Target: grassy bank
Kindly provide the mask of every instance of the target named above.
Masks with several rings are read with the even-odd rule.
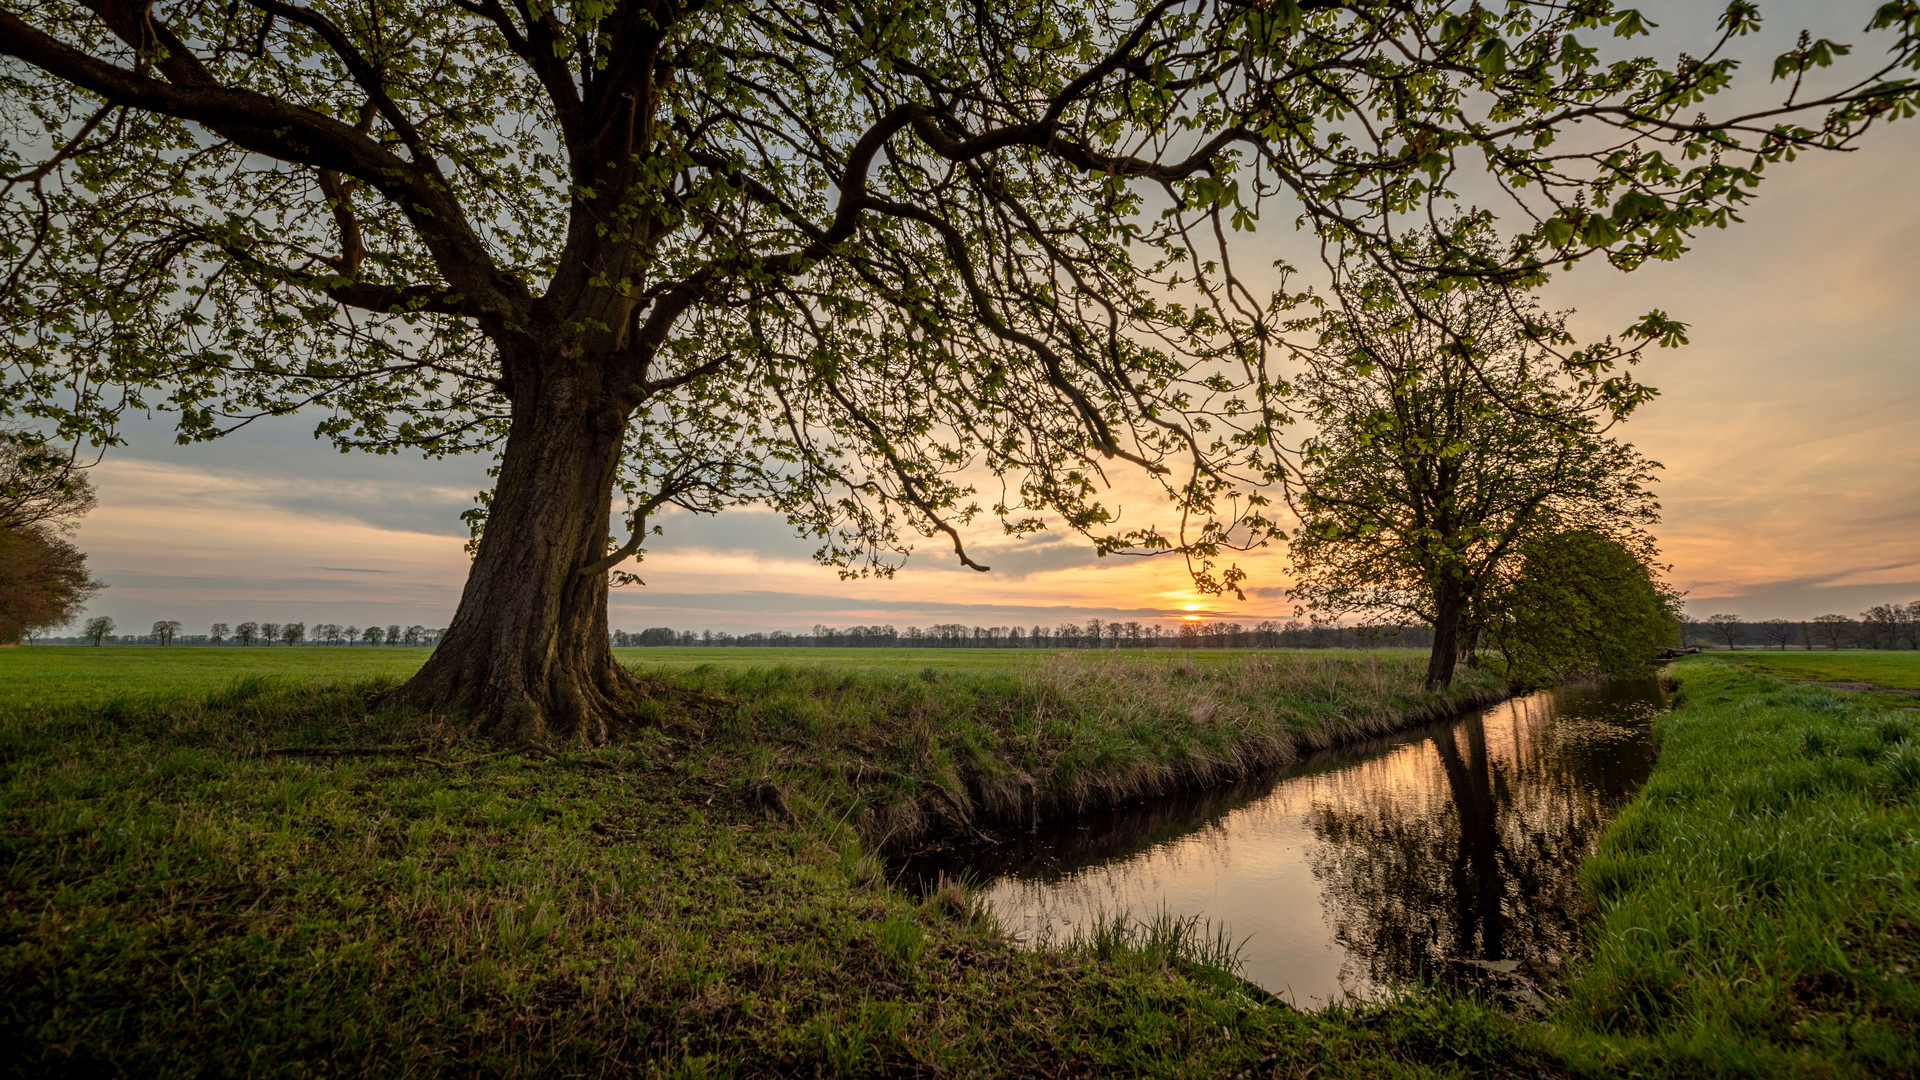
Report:
[[[1381,722],[1397,707],[1429,705],[1390,657],[1257,658],[1204,666],[1058,661],[1023,672],[880,676],[788,669],[696,668],[662,684],[660,724],[611,749],[553,755],[503,754],[464,741],[440,718],[369,707],[371,683],[326,686],[253,674],[206,693],[127,685],[102,705],[11,696],[0,728],[0,1063],[15,1074],[260,1075],[1171,1075],[1297,1074],[1468,1075],[1515,1057],[1519,1029],[1466,1002],[1301,1017],[1241,991],[1203,935],[1162,923],[1044,955],[1012,948],[954,889],[917,901],[887,886],[871,845],[938,802],[962,812],[994,776],[1095,794],[1177,759],[1188,769]]]
[[[1716,655],[1680,664],[1680,707],[1657,722],[1662,758],[1640,797],[1612,823],[1585,871],[1600,911],[1588,959],[1553,1024],[1556,1042],[1578,1070],[1615,1075],[1836,1076],[1920,1076],[1920,779],[1920,726],[1910,716],[1812,683],[1783,683]]]
[[[872,672],[695,664],[660,681],[656,725],[602,751],[508,755],[465,741],[441,718],[369,706],[371,685],[249,676],[204,693],[129,685],[103,705],[10,697],[0,727],[0,1066],[16,1075],[745,1076],[1916,1076],[1920,1022],[1920,761],[1913,718],[1813,683],[1787,684],[1712,656],[1680,664],[1681,708],[1658,721],[1663,756],[1641,798],[1614,821],[1587,870],[1597,911],[1585,958],[1549,1016],[1521,1018],[1445,993],[1300,1015],[1247,992],[1206,928],[1150,921],[1048,953],[1014,948],[957,888],[916,899],[887,885],[874,845],[943,812],[990,829],[989,792],[1037,790],[1098,799],[1176,767],[1187,774],[1385,722],[1395,709],[1433,707],[1391,656],[1271,654],[1190,666],[1076,658],[1001,670]]]
[[[740,756],[734,767],[741,775],[763,777],[845,820],[870,842],[897,851],[931,838],[1030,825],[1037,820],[1178,790],[1215,785],[1294,761],[1302,752],[1403,728],[1420,718],[1438,718],[1505,693],[1490,677],[1473,672],[1442,696],[1419,688],[1426,660],[1413,652],[1273,652],[1190,658],[1179,654],[1055,655],[1018,669],[858,673],[798,665],[769,668],[706,665],[657,673],[695,701],[723,703],[705,716],[704,744]],[[671,698],[654,719],[669,731],[680,721]]]
[[[1226,650],[1053,653],[1038,651],[918,649],[695,649],[617,650],[656,690],[640,729],[665,732],[719,756],[742,778],[794,793],[873,842],[897,849],[940,834],[968,834],[1180,788],[1209,785],[1289,762],[1300,752],[1403,727],[1410,718],[1441,715],[1501,692],[1491,679],[1469,674],[1447,695],[1430,695],[1418,687],[1425,660],[1414,651],[1243,652]],[[187,715],[239,678],[256,691],[412,673],[427,654],[418,648],[24,648],[0,653],[0,700],[37,715]],[[275,748],[264,735],[245,750]]]

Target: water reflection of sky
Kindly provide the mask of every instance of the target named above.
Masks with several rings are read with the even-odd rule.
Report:
[[[976,869],[996,876],[983,891],[1004,925],[1028,941],[1071,936],[1103,913],[1196,915],[1240,940],[1247,978],[1304,1006],[1350,994],[1372,996],[1391,983],[1450,977],[1462,968],[1457,960],[1518,961],[1523,972],[1548,973],[1578,942],[1578,865],[1612,812],[1650,770],[1654,751],[1645,724],[1661,706],[1657,685],[1618,685],[1559,689],[1497,706],[1453,725],[1305,764],[1266,786],[1123,810],[1103,820],[1081,823],[976,861]]]

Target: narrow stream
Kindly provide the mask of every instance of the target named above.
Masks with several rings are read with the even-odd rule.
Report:
[[[1348,996],[1375,997],[1394,984],[1520,976],[1531,982],[1552,978],[1579,941],[1578,866],[1611,816],[1648,775],[1656,755],[1648,724],[1666,704],[1658,684],[1648,681],[1564,687],[1491,707],[1461,720],[1312,758],[1277,776],[1225,790],[1125,807],[981,850],[907,865],[903,872],[922,880],[965,872],[978,881],[1001,923],[1030,943],[1071,937],[1105,913],[1196,915],[1240,941],[1245,977],[1297,1005],[1309,1008]]]

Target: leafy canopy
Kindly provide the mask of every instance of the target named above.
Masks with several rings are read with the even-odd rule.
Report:
[[[1709,54],[1665,62],[1620,51],[1651,23],[1609,2],[1414,3],[1206,0],[888,4],[794,0],[310,0],[0,0],[5,120],[0,206],[0,411],[108,445],[126,409],[172,410],[181,440],[211,439],[259,416],[316,410],[320,433],[345,448],[437,454],[496,446],[530,388],[584,372],[631,420],[619,479],[635,533],[613,556],[638,551],[654,510],[759,500],[784,511],[847,571],[886,570],[916,534],[948,537],[982,513],[1019,535],[1058,518],[1110,551],[1186,551],[1206,588],[1235,587],[1210,560],[1278,532],[1262,487],[1283,476],[1284,382],[1268,367],[1284,315],[1238,267],[1230,241],[1276,199],[1334,250],[1425,281],[1536,282],[1546,266],[1599,253],[1623,268],[1679,255],[1691,233],[1730,222],[1765,168],[1807,148],[1844,148],[1875,123],[1913,115],[1920,6],[1888,2],[1870,17],[1886,58],[1843,86],[1817,80],[1847,45],[1806,40],[1771,65],[1782,103],[1744,115],[1703,115],[1737,70],[1731,44],[1759,25],[1754,3],[1731,2]],[[1489,176],[1518,226],[1501,245],[1390,242]],[[1158,477],[1170,513],[1125,521],[1102,496],[1114,463]],[[1634,396],[1611,347],[1560,356],[1618,403]],[[1679,325],[1653,312],[1626,341],[1674,340]]]
[[[1645,551],[1637,552],[1613,537],[1585,530],[1572,530],[1526,540],[1512,580],[1503,583],[1487,606],[1487,640],[1506,677],[1523,684],[1539,685],[1582,676],[1645,677],[1653,672],[1660,649],[1679,644],[1681,598],[1660,580]]]

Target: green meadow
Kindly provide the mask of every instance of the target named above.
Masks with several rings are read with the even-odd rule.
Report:
[[[1920,693],[1920,651],[1849,650],[1845,651],[1783,651],[1733,651],[1715,654],[1718,659],[1779,678],[1817,682],[1856,682],[1867,687],[1854,689],[1861,694],[1874,694],[1875,700],[1886,705],[1920,705],[1920,699],[1911,695]],[[1898,694],[1904,690],[1913,694]]]
[[[101,706],[116,699],[151,698],[208,693],[243,678],[264,677],[303,683],[322,683],[379,678],[403,679],[421,666],[430,650],[416,647],[299,647],[111,646],[31,646],[0,650],[0,701],[12,708],[40,710]]]
[[[1658,721],[1663,756],[1641,798],[1615,821],[1590,864],[1592,947],[1544,1017],[1437,990],[1302,1015],[1239,982],[1230,938],[1170,919],[1130,919],[1048,952],[1016,948],[958,884],[919,898],[889,885],[881,849],[955,829],[993,829],[1043,799],[1064,810],[1213,779],[1498,691],[1473,673],[1449,702],[1419,692],[1420,658],[1399,652],[1064,656],[961,650],[844,650],[839,657],[767,657],[768,650],[633,650],[655,701],[649,718],[606,749],[508,752],[467,739],[446,717],[391,709],[380,694],[425,654],[405,649],[8,649],[0,662],[0,1058],[11,1075],[746,1076],[1915,1076],[1920,770],[1910,716],[1809,682],[1787,683],[1714,655],[1677,665],[1681,708]]]
[[[321,682],[381,678],[403,679],[423,665],[429,649],[403,646],[250,646],[44,646],[0,649],[0,701],[23,707],[99,705],[118,697],[210,692],[240,677],[259,676]],[[641,671],[674,672],[704,667],[721,670],[781,667],[859,674],[917,674],[923,671],[976,674],[1019,671],[1058,654],[1052,651],[999,649],[654,647],[614,649],[621,663]],[[1238,650],[1122,650],[1089,654],[1149,664],[1220,666],[1248,654]],[[1318,650],[1314,655],[1360,657],[1377,654],[1360,650]],[[1378,650],[1379,655],[1411,656],[1409,650]]]

